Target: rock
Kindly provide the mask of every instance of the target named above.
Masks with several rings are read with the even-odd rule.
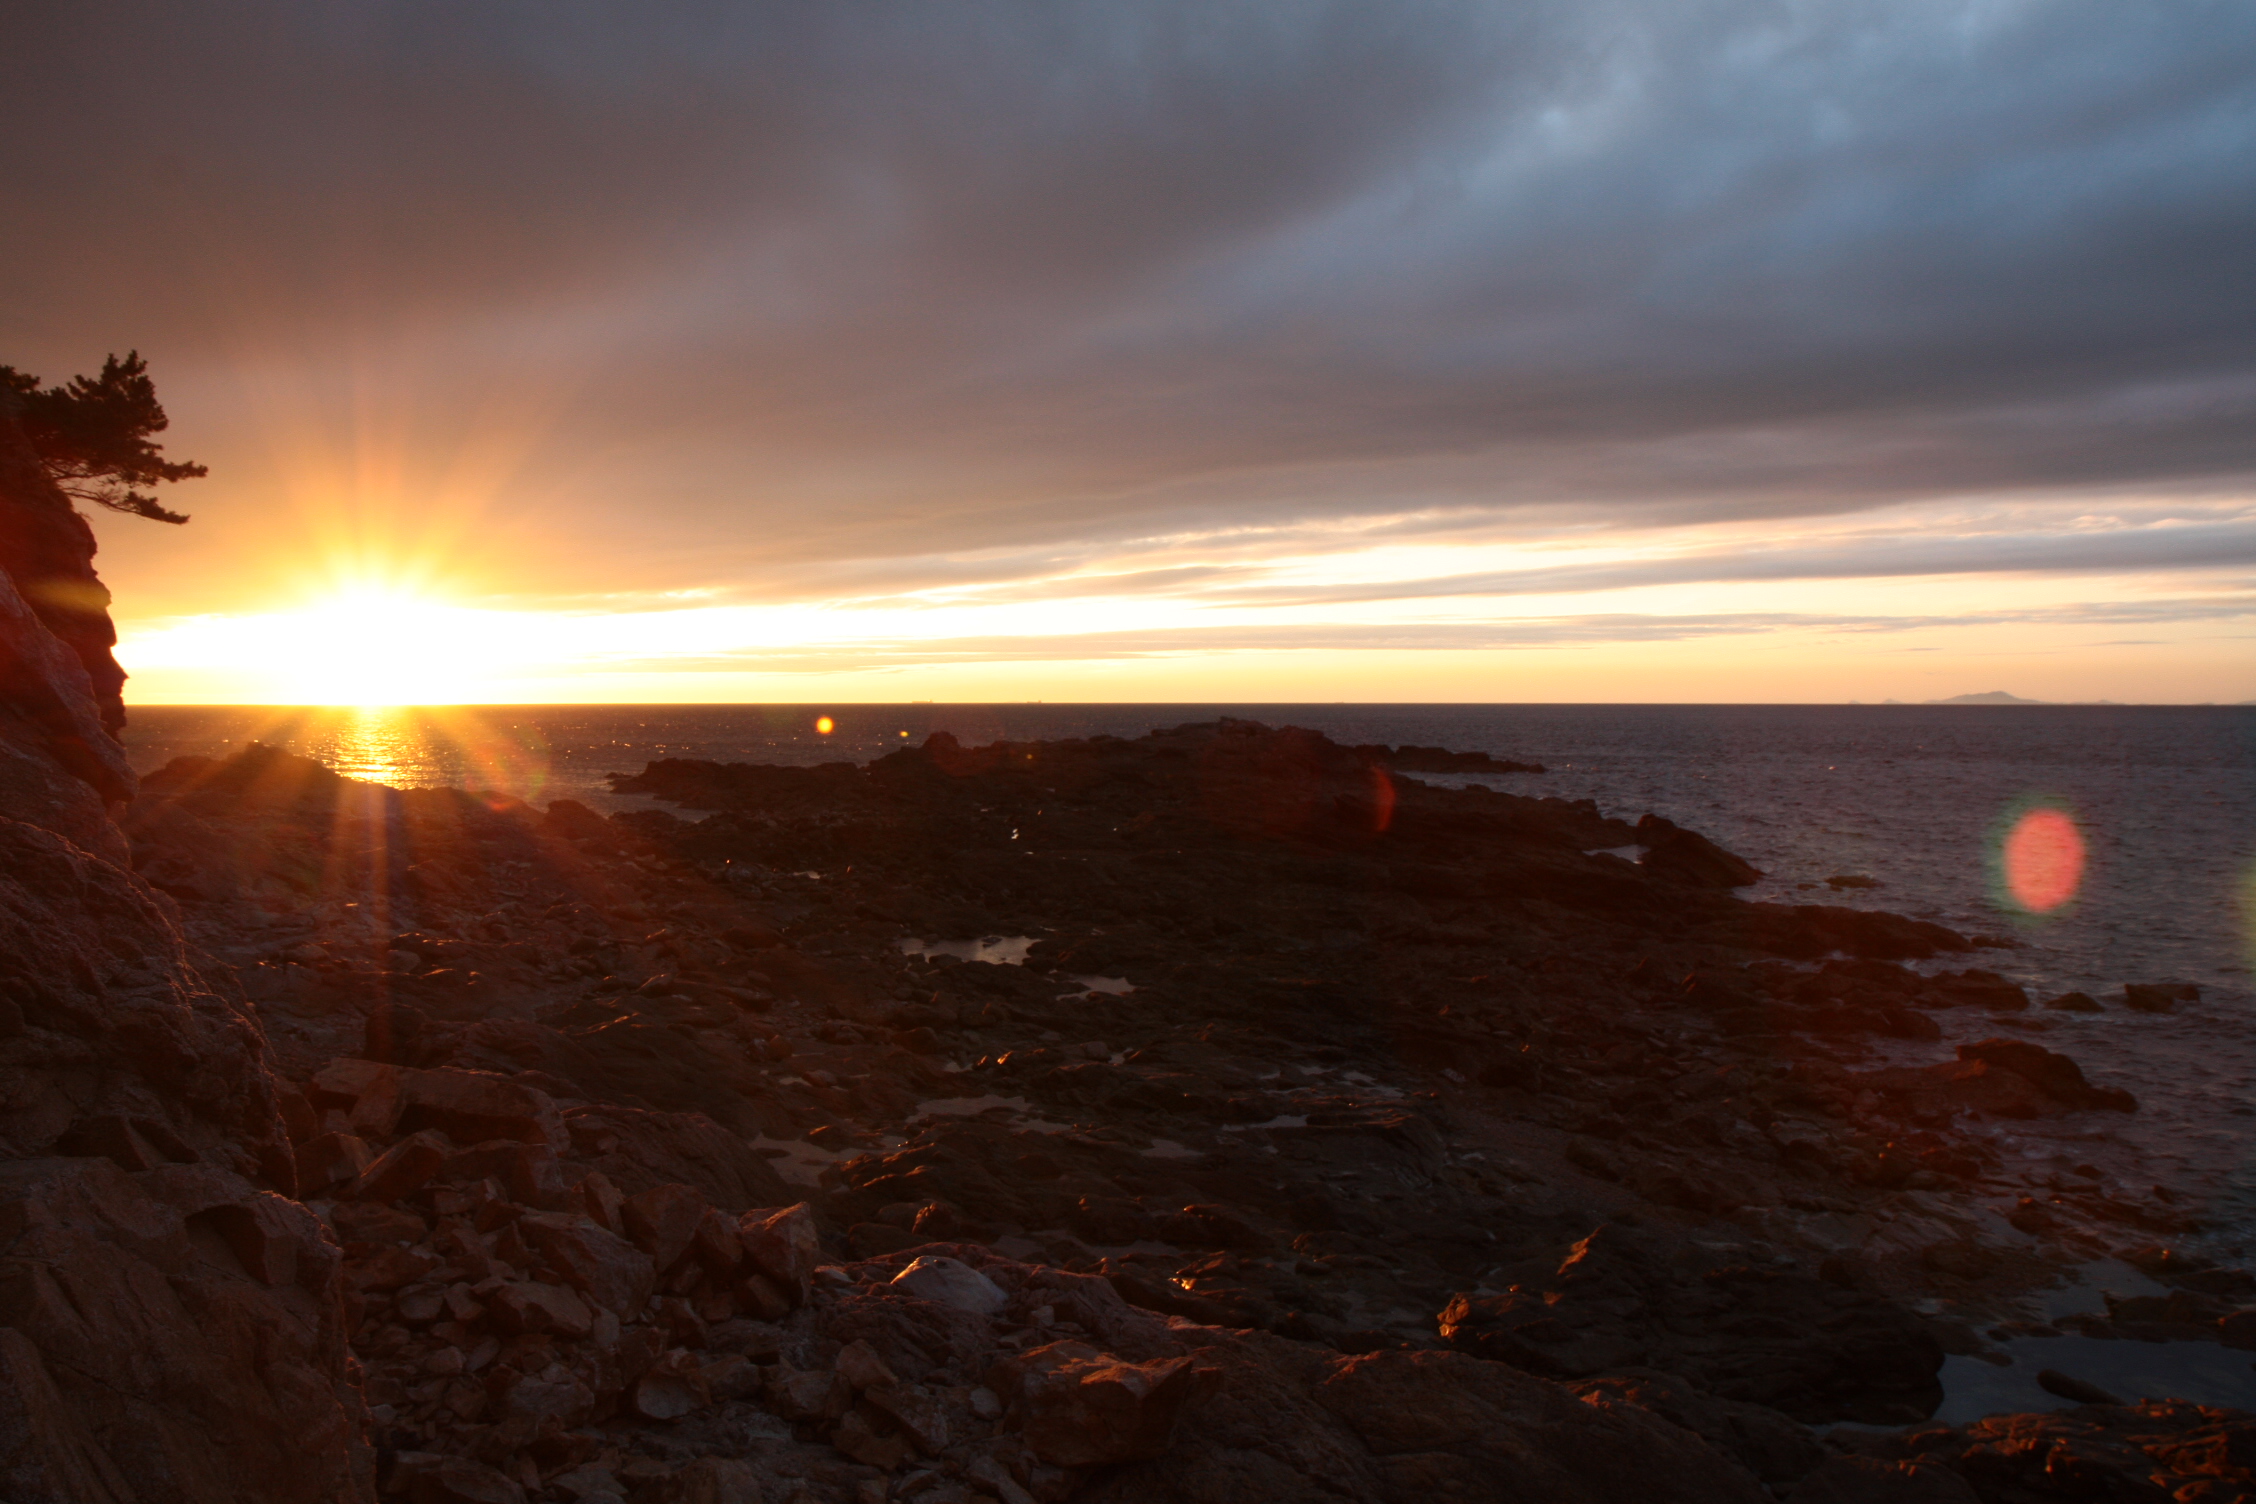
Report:
[[[81,1427],[49,1377],[37,1347],[20,1331],[0,1326],[0,1478],[11,1480],[10,1495],[32,1504],[132,1504],[136,1494],[111,1457]]]
[[[920,1256],[894,1276],[891,1287],[911,1296],[978,1315],[991,1316],[1006,1304],[1009,1297],[993,1281],[961,1261],[944,1255]]]
[[[1941,973],[1927,980],[1923,998],[1933,1007],[1981,1006],[1997,1011],[2023,1011],[2029,1007],[2029,999],[2025,990],[1992,971],[1971,968],[1957,973]]]
[[[1542,1500],[1549,1504],[1601,1504],[1650,1499],[1680,1504],[1762,1504],[1769,1496],[1740,1465],[1703,1444],[1697,1437],[1644,1411],[1600,1395],[1581,1402],[1558,1386],[1456,1353],[1395,1350],[1328,1361],[1312,1393],[1318,1405],[1352,1431],[1378,1463],[1360,1488],[1347,1481],[1357,1469],[1349,1456],[1334,1463],[1347,1496],[1411,1500],[1441,1496]],[[1225,1401],[1242,1382],[1233,1370],[1220,1393]],[[1193,1412],[1184,1425],[1191,1432],[1202,1412]],[[1194,1432],[1178,1445],[1197,1445]]]
[[[332,1316],[344,1297],[337,1251],[311,1213],[212,1165],[172,1166],[132,1176],[102,1159],[20,1159],[0,1164],[0,1328],[13,1329],[0,1343],[0,1415],[20,1428],[0,1428],[0,1452],[54,1468],[53,1478],[103,1478],[101,1461],[82,1444],[91,1437],[132,1490],[115,1496],[148,1498],[147,1480],[167,1479],[166,1498],[194,1504],[229,1504],[245,1495],[297,1504],[366,1499],[372,1460],[360,1437],[366,1423],[359,1396],[345,1381],[344,1332]],[[103,1499],[103,1483],[59,1498]]]
[[[1881,1461],[1924,1465],[1957,1474],[1983,1500],[2105,1500],[2112,1504],[2162,1504],[2243,1498],[2256,1474],[2256,1414],[2177,1401],[2147,1401],[2132,1405],[2086,1406],[2060,1411],[1991,1417],[1959,1428],[1929,1427],[1899,1434],[1840,1438],[1858,1454]]]
[[[1763,1406],[1719,1399],[1667,1374],[1648,1370],[1620,1376],[1574,1383],[1567,1387],[1586,1400],[1600,1398],[1641,1408],[1691,1432],[1738,1461],[1766,1485],[1785,1487],[1804,1477],[1826,1459],[1825,1450],[1811,1431],[1782,1413]]]
[[[332,1132],[318,1135],[298,1145],[295,1155],[298,1191],[302,1195],[315,1196],[337,1183],[355,1180],[365,1172],[375,1156],[364,1140],[349,1134]]]
[[[647,1485],[637,1493],[637,1504],[763,1504],[758,1473],[751,1463],[737,1458],[707,1456],[693,1459],[664,1479]]]
[[[633,1237],[624,1221],[625,1198],[602,1171],[590,1171],[573,1186],[567,1196],[566,1209],[587,1216],[608,1231]]]
[[[803,1303],[811,1292],[814,1272],[821,1261],[821,1247],[811,1207],[804,1202],[786,1208],[748,1210],[739,1219],[737,1231],[749,1264],[795,1302]]]
[[[1029,1446],[1046,1461],[1064,1468],[1110,1464],[1157,1456],[1165,1450],[1179,1412],[1214,1378],[1197,1370],[1189,1356],[1134,1364],[1081,1343],[1067,1341],[1036,1348],[999,1364],[997,1386],[1009,1400],[1005,1426],[1015,1423]]]
[[[2133,1011],[2152,1013],[2170,1012],[2176,1003],[2198,1001],[2201,995],[2198,985],[2183,983],[2165,983],[2161,984],[2124,984],[2124,1004]]]
[[[1833,1456],[1806,1476],[1785,1497],[1785,1504],[1983,1504],[1981,1497],[1961,1477],[1944,1467],[1928,1464],[1883,1461],[1859,1456]]]
[[[407,1494],[413,1504],[526,1504],[523,1490],[514,1480],[486,1465],[460,1456],[435,1456],[410,1463],[403,1457],[400,1470],[410,1478]]]
[[[1726,889],[1759,883],[1764,874],[1747,862],[1696,833],[1681,828],[1664,819],[1648,814],[1641,819],[1637,828],[1638,843],[1646,848],[1639,865],[1657,876],[1696,887]]]
[[[495,1368],[488,1379],[487,1392],[501,1420],[520,1420],[535,1423],[552,1420],[565,1427],[584,1423],[595,1405],[595,1395],[579,1376],[559,1362],[546,1363],[537,1373],[515,1374],[504,1368]]]
[[[2103,1006],[2088,994],[2078,991],[2070,991],[2049,999],[2043,1006],[2050,1010],[2086,1013],[2096,1013],[2104,1011]]]
[[[686,1351],[677,1349],[666,1354],[635,1382],[632,1401],[635,1412],[646,1419],[665,1422],[678,1420],[711,1402],[702,1367]]]
[[[544,1092],[492,1074],[451,1069],[421,1070],[369,1060],[337,1059],[316,1073],[309,1084],[309,1097],[316,1106],[339,1106],[358,1116],[366,1103],[383,1103],[382,1112],[390,1118],[374,1131],[437,1129],[466,1144],[499,1138],[568,1148],[569,1138],[553,1100]]]
[[[793,1420],[831,1419],[843,1414],[854,1400],[850,1386],[831,1370],[797,1370],[787,1363],[778,1363],[765,1380],[768,1401],[778,1414]]]
[[[574,1289],[541,1281],[505,1282],[486,1296],[485,1305],[498,1330],[513,1335],[548,1332],[572,1339],[585,1338],[593,1331],[594,1315]]]
[[[843,1416],[830,1436],[831,1444],[847,1456],[865,1465],[889,1471],[898,1469],[909,1456],[910,1443],[907,1437],[897,1433],[881,1434],[861,1411],[855,1410]]]
[[[661,1185],[624,1200],[620,1230],[650,1257],[661,1272],[672,1268],[688,1251],[709,1208],[697,1190],[687,1184]]]
[[[341,1193],[346,1199],[379,1202],[394,1201],[417,1190],[432,1179],[447,1163],[450,1154],[441,1136],[425,1131],[400,1141],[371,1162]]]
[[[2122,1405],[2124,1401],[2098,1386],[2050,1368],[2038,1371],[2037,1378],[2038,1385],[2048,1392],[2081,1404],[2108,1405]]]
[[[938,1455],[947,1447],[950,1435],[946,1411],[927,1388],[913,1385],[904,1387],[874,1385],[863,1393],[861,1402],[889,1419],[925,1455]]]
[[[1738,1266],[1692,1275],[1675,1268],[1625,1230],[1609,1223],[1575,1246],[1544,1289],[1528,1287],[1503,1296],[1460,1295],[1439,1315],[1440,1334],[1453,1348],[1549,1377],[1579,1379],[1634,1369],[1659,1369],[1723,1399],[1765,1406],[1807,1423],[1852,1419],[1883,1425],[1924,1418],[1942,1398],[1936,1376],[1945,1355],[1919,1320],[1884,1300],[1795,1272]]]
[[[867,1342],[857,1339],[846,1344],[841,1348],[833,1364],[834,1371],[857,1392],[874,1388],[895,1386],[899,1381],[890,1369]]]
[[[560,1213],[528,1213],[513,1224],[529,1246],[541,1254],[567,1283],[600,1305],[623,1317],[632,1317],[641,1311],[655,1288],[657,1270],[647,1254],[583,1216]]]
[[[2094,1087],[2086,1081],[2079,1066],[2070,1058],[2024,1041],[1996,1038],[1956,1047],[1960,1060],[1981,1060],[2023,1076],[2056,1100],[2074,1108],[2096,1108],[2120,1111],[2136,1111],[2136,1099],[2128,1092]]]

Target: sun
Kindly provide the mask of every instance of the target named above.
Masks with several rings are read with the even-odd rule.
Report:
[[[301,704],[377,706],[457,703],[490,655],[489,613],[441,603],[407,591],[378,588],[345,589],[305,609],[272,619],[276,636],[270,654]]]

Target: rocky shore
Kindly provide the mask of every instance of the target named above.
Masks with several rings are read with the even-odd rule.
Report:
[[[2173,1249],[2190,1224],[2168,1196],[2077,1165],[2000,1161],[1979,1123],[2136,1111],[2130,1096],[2034,1043],[1999,1037],[1944,1049],[1938,1013],[2026,1010],[1971,937],[1886,913],[1745,901],[1754,869],[1692,831],[1539,796],[1540,770],[1432,748],[1341,747],[1309,732],[1226,720],[1120,740],[961,747],[943,735],[862,768],[656,763],[616,784],[679,808],[603,817],[579,804],[360,784],[273,748],[174,763],[135,785],[108,733],[87,642],[50,631],[17,570],[0,593],[0,1496],[12,1501],[409,1500],[425,1504],[836,1504],[1172,1500],[2193,1501],[2256,1498],[2256,1415],[2066,1389],[2076,1409],[1935,1427],[1942,1363],[2026,1334],[2191,1339],[2256,1349],[2256,1280]],[[2037,1295],[2097,1257],[2128,1257],[2165,1291],[2048,1325]],[[1526,794],[1424,782],[1465,772],[1525,778]],[[51,504],[19,474],[6,505]]]

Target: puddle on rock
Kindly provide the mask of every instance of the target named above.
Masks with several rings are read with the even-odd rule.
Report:
[[[1192,1149],[1176,1141],[1165,1139],[1154,1139],[1150,1147],[1141,1152],[1143,1157],[1166,1159],[1191,1159],[1204,1157],[1204,1151]]]
[[[1021,936],[990,936],[972,940],[948,941],[931,941],[903,938],[898,943],[899,950],[906,955],[927,957],[948,956],[963,960],[1005,965],[1024,965],[1036,937]]]

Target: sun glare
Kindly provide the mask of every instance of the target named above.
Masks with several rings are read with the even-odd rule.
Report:
[[[294,689],[297,703],[363,706],[446,703],[474,681],[476,667],[491,654],[490,614],[446,605],[403,592],[380,590],[345,591],[304,611],[271,619],[278,639],[271,644],[274,661]]]

